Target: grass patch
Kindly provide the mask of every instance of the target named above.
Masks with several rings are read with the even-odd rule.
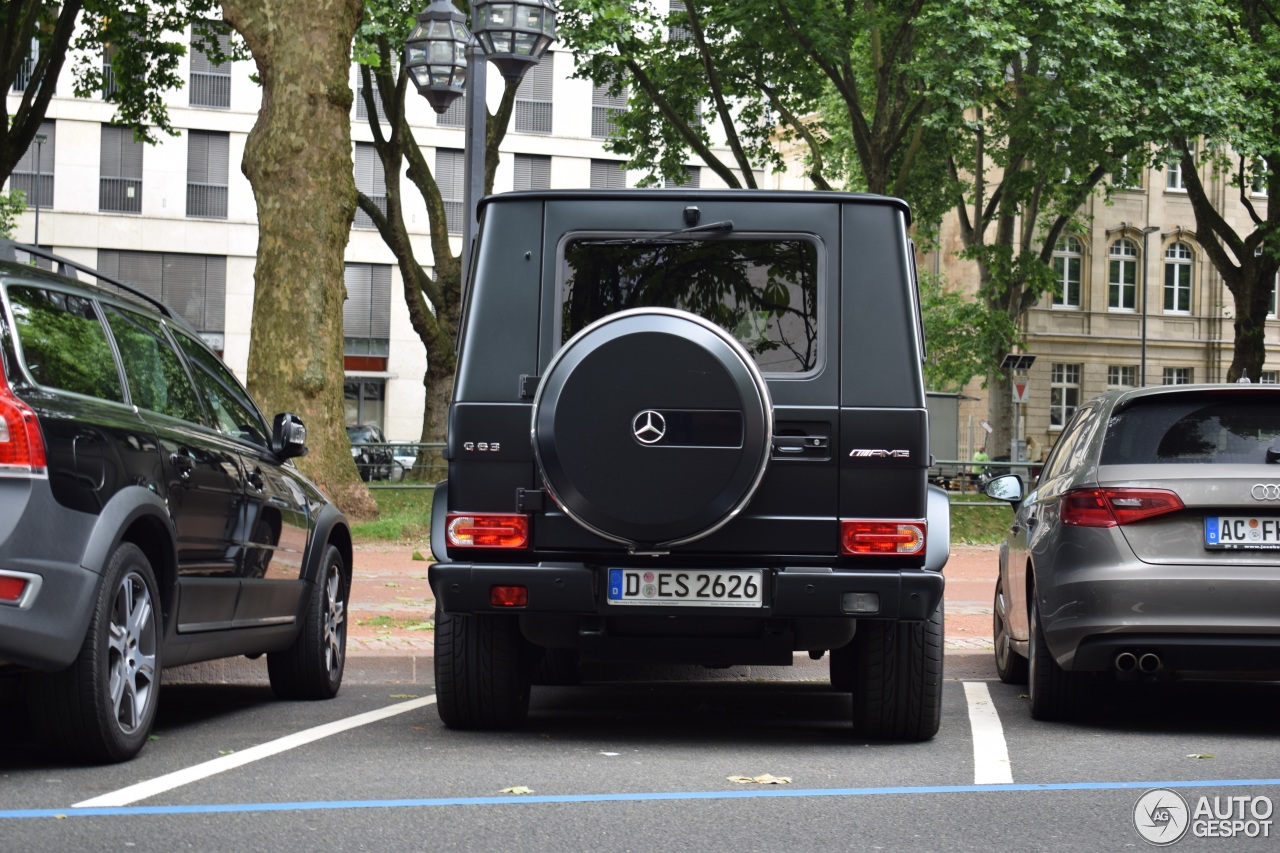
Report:
[[[379,615],[356,621],[356,624],[360,626],[380,628],[392,628],[415,631],[434,630],[434,622],[430,620],[424,620],[413,618],[397,618],[385,615]]]
[[[965,495],[952,493],[950,520],[951,527],[950,536],[952,544],[968,544],[972,545],[995,544],[1003,541],[1008,531],[1013,515],[1010,505],[1002,502],[994,506],[981,505],[992,500],[980,494]]]
[[[429,489],[372,489],[371,493],[379,506],[379,517],[375,520],[352,523],[352,533],[356,543],[389,542],[424,542],[429,539],[431,507],[433,491]]]

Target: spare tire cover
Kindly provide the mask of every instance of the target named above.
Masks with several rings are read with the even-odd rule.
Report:
[[[751,498],[764,475],[772,440],[772,405],[763,379],[747,351],[724,330],[695,315],[674,309],[631,309],[605,317],[580,331],[554,356],[534,397],[532,447],[549,493],[565,513],[587,529],[640,550],[669,547],[704,537],[732,519]]]

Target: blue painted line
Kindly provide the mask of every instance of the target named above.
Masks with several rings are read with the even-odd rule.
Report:
[[[732,790],[720,791],[618,793],[572,795],[532,795],[483,797],[293,802],[240,804],[216,804],[52,809],[0,810],[0,819],[62,818],[100,816],[172,815],[389,808],[427,808],[490,805],[622,802],[818,797],[843,797],[1016,792],[1088,791],[1097,790],[1147,790],[1155,788],[1207,788],[1280,786],[1280,778],[1164,781],[1100,782],[994,785],[908,786],[868,788]]]

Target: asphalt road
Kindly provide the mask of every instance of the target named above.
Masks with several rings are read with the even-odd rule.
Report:
[[[14,701],[0,703],[0,850],[554,850],[558,851],[1115,850],[1148,846],[1135,826],[1134,807],[1149,788],[1165,788],[1184,799],[1188,824],[1203,795],[1208,807],[1280,810],[1280,684],[1177,684],[1100,690],[1091,717],[1073,725],[1030,721],[1022,688],[979,679],[946,682],[942,731],[931,743],[862,742],[849,731],[850,699],[802,670],[798,680],[750,678],[709,682],[621,682],[536,690],[528,727],[508,733],[453,732],[440,725],[429,685],[349,683],[334,701],[315,703],[277,702],[264,685],[167,685],[153,742],[128,765],[75,767],[27,743]],[[1176,849],[1275,850],[1275,837],[1201,838],[1188,831]],[[728,780],[766,775],[790,778],[781,785]]]

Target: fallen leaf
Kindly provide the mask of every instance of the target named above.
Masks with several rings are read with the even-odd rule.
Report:
[[[726,780],[742,784],[752,783],[765,784],[786,784],[791,782],[793,778],[784,776],[778,777],[766,773],[755,777],[739,776],[728,776]]]
[[[62,814],[58,814],[54,816],[56,820],[64,820],[66,819],[66,815]]]
[[[533,789],[523,786],[514,786],[502,789],[499,793],[504,794],[526,795],[534,793]]]
[[[1185,757],[1196,759],[1211,759],[1215,757],[1213,754],[1209,754],[1193,753],[1194,754],[1189,754]]]
[[[218,750],[220,755],[229,755],[234,754],[235,750],[231,749]]]
[[[389,588],[395,588],[400,586],[400,584],[393,582],[388,582],[383,585]]]
[[[601,752],[598,754],[605,756],[614,757],[620,754],[616,752]]]
[[[418,694],[411,694],[404,693],[400,694],[390,694],[388,698],[399,699],[413,699],[418,698]]]

